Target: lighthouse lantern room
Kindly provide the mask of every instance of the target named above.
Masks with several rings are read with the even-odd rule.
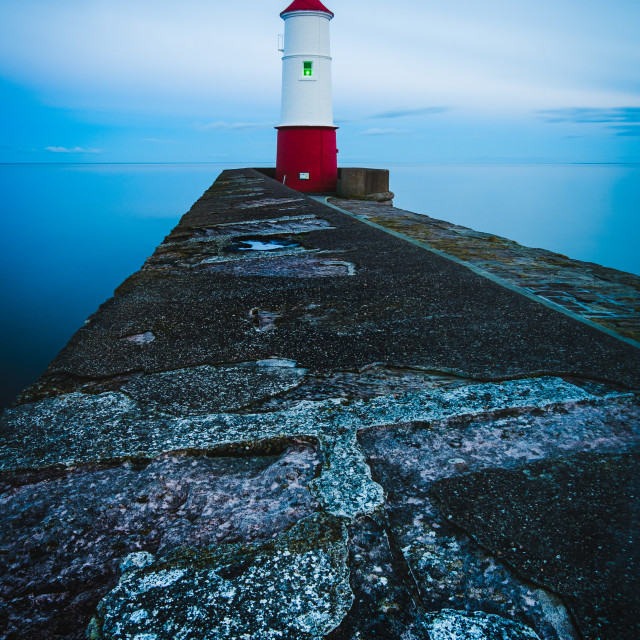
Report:
[[[282,101],[281,122],[278,128],[276,170],[276,178],[288,186],[303,192],[332,192],[336,191],[337,171],[336,128],[333,123],[331,84],[331,68],[329,24],[334,15],[318,0],[294,0],[280,15],[285,22],[285,30],[282,63]]]

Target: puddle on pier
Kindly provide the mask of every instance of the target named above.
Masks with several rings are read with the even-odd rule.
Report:
[[[356,274],[356,264],[332,256],[324,255],[317,250],[303,246],[296,238],[301,234],[335,229],[328,220],[308,214],[242,222],[233,222],[195,228],[175,234],[172,241],[163,243],[145,265],[147,269],[169,269],[198,268],[240,276],[277,276],[303,278],[314,277],[352,276]]]

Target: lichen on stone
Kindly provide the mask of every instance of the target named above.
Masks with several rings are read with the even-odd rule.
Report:
[[[175,414],[207,414],[219,412],[235,411],[255,402],[292,389],[299,385],[307,371],[291,365],[291,361],[273,359],[262,361],[238,363],[217,366],[205,365],[164,372],[141,375],[134,378],[121,387],[121,391],[141,402],[160,411]]]
[[[365,458],[357,444],[355,430],[350,430],[343,434],[328,438],[321,436],[319,442],[327,458],[321,476],[311,483],[311,488],[315,490],[325,509],[334,515],[352,519],[360,515],[371,513],[384,504],[385,494],[381,486],[372,480],[370,471]]]
[[[444,609],[436,613],[428,614],[426,626],[431,640],[539,640],[538,636],[534,631],[522,624],[493,614],[487,614],[478,611],[469,613],[448,609]]]
[[[127,571],[134,569],[139,569],[148,566],[154,562],[154,555],[148,552],[134,552],[127,555],[120,563],[120,571],[123,575]]]
[[[0,599],[2,607],[0,638],[79,639],[101,598],[118,583],[118,575],[140,569],[182,545],[201,550],[212,546],[271,540],[321,508],[308,488],[322,462],[312,446],[293,442],[283,443],[284,451],[259,454],[243,451],[239,455],[215,456],[202,452],[164,454],[152,460],[81,465],[71,469],[28,470],[1,475],[0,511],[4,517],[0,533]]]
[[[458,415],[471,415],[510,408],[542,406],[558,402],[574,402],[595,398],[587,391],[557,378],[541,378],[469,385],[452,388],[435,388],[403,394],[395,394],[351,402],[344,399],[330,399],[320,402],[302,401],[287,409],[268,413],[248,414],[214,413],[196,416],[189,410],[178,416],[155,410],[153,405],[135,401],[120,393],[106,393],[95,396],[73,393],[54,399],[47,399],[7,411],[3,419],[7,442],[0,454],[0,462],[7,468],[68,464],[129,456],[155,456],[165,451],[189,449],[207,449],[284,437],[311,436],[319,439],[325,459],[324,473],[314,485],[319,497],[330,514],[349,517],[371,512],[383,502],[383,490],[373,482],[355,437],[357,430],[384,425],[436,420]]]
[[[347,567],[346,528],[340,519],[318,514],[303,520],[277,539],[261,544],[222,545],[204,550],[182,548],[146,567],[130,569],[123,575],[115,589],[105,596],[98,607],[98,613],[90,628],[96,638],[114,640],[136,640],[147,636],[162,640],[200,640],[204,638],[238,640],[269,640],[279,638],[319,640],[337,626],[350,608],[353,600]]]

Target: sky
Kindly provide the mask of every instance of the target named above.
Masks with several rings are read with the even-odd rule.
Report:
[[[334,118],[338,127],[339,164],[451,162],[640,162],[640,1],[634,0],[450,0],[442,2],[419,0],[327,0],[326,4],[335,14],[331,27]],[[280,109],[281,58],[276,45],[285,25],[279,16],[288,1],[151,0],[0,0],[0,162],[237,162],[273,166]]]

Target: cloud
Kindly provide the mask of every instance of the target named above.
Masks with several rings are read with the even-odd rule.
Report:
[[[402,135],[411,134],[412,132],[408,130],[401,129],[387,128],[373,128],[363,131],[361,135],[369,135],[373,136],[380,135]]]
[[[205,124],[197,124],[195,127],[202,131],[209,131],[214,130],[229,131],[244,130],[268,128],[273,127],[273,123],[257,122],[240,122],[230,123],[223,121],[217,121]]]
[[[105,1],[67,0],[34,0],[29,10],[23,2],[0,1],[0,75],[47,93],[47,104],[70,105],[103,109],[105,104],[127,110],[173,112],[175,104],[186,105],[197,114],[207,114],[201,109],[215,102],[239,102],[238,96],[250,94],[253,105],[263,107],[279,95],[280,60],[273,41],[282,29],[277,9],[265,7],[264,0],[249,0],[240,6],[228,6],[208,0],[187,0],[182,4],[163,0],[113,0]],[[212,38],[211,25],[218,25]]]
[[[59,146],[47,146],[44,150],[54,153],[61,153],[84,154],[91,154],[102,153],[101,149],[90,148],[86,149],[81,147],[76,147],[70,148]]]
[[[336,122],[342,124],[378,119],[392,119],[417,115],[434,115],[444,113],[450,111],[450,107],[438,106],[426,107],[413,109],[395,110],[391,110],[372,115],[349,119],[337,119]]]
[[[579,123],[640,123],[640,107],[593,108],[578,107],[539,111],[539,115],[547,122],[556,123],[564,122]]]
[[[371,116],[370,119],[397,118],[416,115],[434,115],[446,112],[450,110],[448,107],[438,106],[428,107],[414,109],[396,110],[392,110],[384,112]]]
[[[546,122],[551,123],[596,124],[603,124],[617,136],[624,137],[640,137],[640,107],[591,108],[581,107],[583,108],[571,108],[548,110],[538,112]]]

